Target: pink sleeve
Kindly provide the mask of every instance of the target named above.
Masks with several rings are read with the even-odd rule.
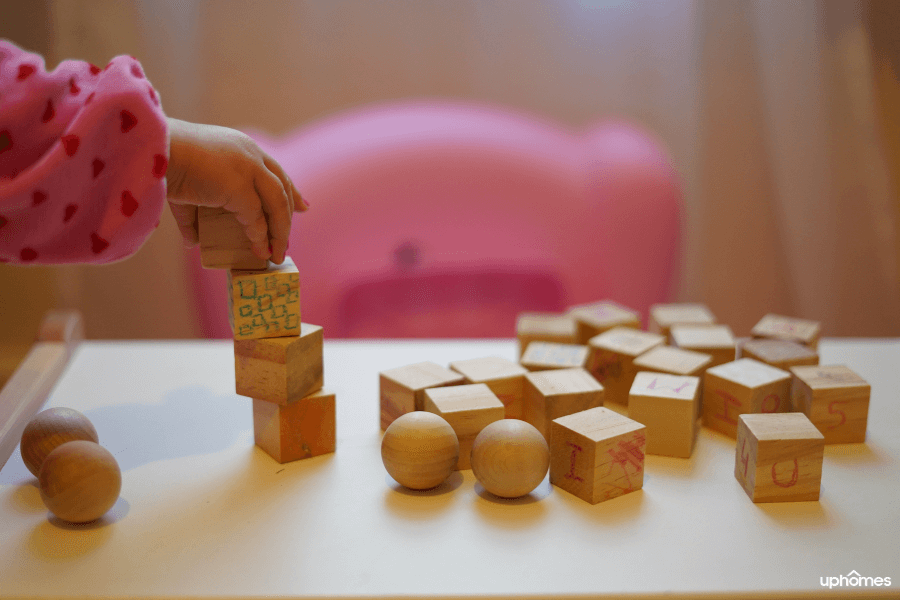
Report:
[[[168,161],[167,125],[158,97],[135,58],[123,56],[114,58],[103,70],[83,61],[63,61],[52,73],[45,70],[43,57],[23,51],[5,40],[0,40],[0,261],[21,264],[104,263],[122,259],[136,252],[158,224],[166,195],[165,173]]]

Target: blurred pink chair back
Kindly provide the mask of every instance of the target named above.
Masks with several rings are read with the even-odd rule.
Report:
[[[302,321],[324,326],[327,338],[514,337],[516,315],[523,311],[561,311],[574,304],[611,299],[646,313],[650,304],[668,300],[680,258],[681,199],[678,178],[662,145],[636,126],[614,120],[575,132],[533,116],[490,106],[442,102],[409,102],[352,109],[277,139],[251,132],[260,145],[280,162],[311,205],[309,212],[295,216],[289,252],[300,270]],[[208,337],[232,337],[227,321],[224,274],[193,268],[204,331]]]

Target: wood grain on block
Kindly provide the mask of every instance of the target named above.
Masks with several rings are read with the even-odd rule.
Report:
[[[307,396],[323,387],[323,330],[320,326],[303,323],[300,328],[300,336],[243,340],[234,340],[236,394],[284,405]]]
[[[550,436],[550,424],[554,419],[604,405],[604,387],[583,368],[572,368],[529,373],[525,376],[524,397],[524,420],[533,425],[548,441]]]
[[[294,336],[299,334],[301,317],[299,273],[291,258],[287,256],[281,266],[270,262],[264,271],[229,270],[229,318],[236,340]]]
[[[645,426],[604,407],[598,407],[556,419],[551,424],[550,449],[551,453],[550,482],[593,505],[639,489],[643,486],[644,459],[646,444]]]
[[[385,430],[395,420],[402,415],[417,410],[424,410],[424,389],[465,384],[465,379],[461,374],[429,361],[389,369],[379,373],[380,408],[381,429]]]
[[[335,394],[321,390],[285,406],[258,399],[253,399],[253,418],[255,443],[280,464],[334,452],[336,444],[336,417]]]
[[[529,372],[523,366],[500,357],[486,357],[450,362],[450,368],[463,375],[467,383],[485,383],[491,390],[503,403],[506,409],[506,418],[515,418],[522,419],[524,415],[523,410],[524,376]]]
[[[530,371],[537,371],[554,369],[581,368],[586,366],[588,355],[588,346],[573,344],[565,344],[550,342],[535,341],[530,343],[520,359],[520,364]]]
[[[791,411],[791,373],[749,358],[741,359],[707,369],[703,383],[703,404],[702,409],[704,425],[733,437],[737,435],[738,416],[743,414],[764,413],[783,413]]]
[[[485,383],[433,388],[424,390],[424,410],[438,415],[448,422],[455,432],[459,442],[459,458],[456,466],[457,470],[470,469],[472,445],[477,435],[489,424],[505,418],[505,406]]]
[[[585,344],[593,337],[616,327],[629,327],[637,329],[641,327],[640,315],[637,311],[608,300],[571,307],[568,313],[575,319],[577,328],[577,336],[576,343]]]
[[[634,360],[651,349],[664,344],[665,338],[661,335],[638,330],[628,327],[617,327],[592,338],[588,341],[589,353],[587,369],[605,388],[605,400],[627,405],[630,388],[637,370],[634,364]]]
[[[826,366],[797,366],[790,369],[794,376],[792,392],[794,410],[804,413],[823,435],[826,444],[865,442],[868,411],[871,388],[868,382],[856,373],[844,365],[828,365]]]
[[[634,364],[637,369],[685,376],[701,376],[712,363],[712,355],[671,346],[660,345],[651,349],[634,360]]]
[[[772,314],[767,314],[752,328],[751,333],[752,337],[778,339],[797,342],[813,348],[817,348],[821,330],[821,322]]]
[[[680,348],[712,355],[713,360],[709,367],[715,366],[734,361],[736,357],[736,341],[730,327],[723,325],[700,326],[696,325],[673,325],[670,330],[671,344]]]
[[[670,330],[673,325],[711,325],[716,323],[715,317],[706,305],[697,303],[673,303],[671,304],[655,304],[650,307],[649,314],[648,330],[669,337]]]
[[[519,356],[521,356],[532,341],[540,341],[560,343],[576,343],[577,337],[577,329],[575,320],[571,315],[545,312],[526,312],[518,314],[516,326],[519,349]]]
[[[741,356],[755,359],[775,367],[786,370],[794,366],[819,365],[819,357],[816,351],[809,347],[795,342],[773,339],[760,338],[748,340],[741,345]]]
[[[198,207],[198,231],[202,267],[210,269],[233,269],[256,270],[266,269],[268,261],[258,257],[252,252],[251,243],[245,232],[244,227],[238,222],[233,213],[220,208]]]
[[[646,453],[651,454],[687,458],[691,456],[699,428],[698,424],[699,410],[700,378],[693,376],[683,376],[643,371],[638,373],[631,388],[628,411],[629,417],[645,425],[647,437]]]
[[[781,414],[749,414],[740,416],[737,432],[735,467],[735,476],[753,502],[815,501],[819,499],[825,441],[822,435],[803,413],[785,413]]]

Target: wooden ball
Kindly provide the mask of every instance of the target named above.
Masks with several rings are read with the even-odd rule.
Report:
[[[69,441],[84,440],[98,443],[99,439],[95,428],[88,418],[81,413],[72,409],[59,407],[46,410],[35,416],[28,424],[22,434],[20,448],[24,464],[33,475],[38,476],[42,464],[45,459],[55,448]]]
[[[524,421],[513,419],[503,419],[489,424],[476,436],[472,449],[471,462],[474,475],[487,491],[497,496],[505,498],[516,498],[532,492],[543,480],[549,470],[550,454],[548,445],[541,433],[533,426]]]
[[[119,496],[122,481],[120,468],[112,454],[94,442],[80,440],[68,442],[59,446],[46,457],[39,474],[39,487],[41,497],[48,509],[61,519],[74,523],[86,523],[100,518],[114,505]]]
[[[459,443],[456,433],[446,420],[435,414],[423,411],[415,411],[403,415],[394,421],[386,430],[382,442],[381,454],[384,465],[389,474],[400,484],[410,489],[421,490],[433,488],[441,484],[454,470],[459,457]]]

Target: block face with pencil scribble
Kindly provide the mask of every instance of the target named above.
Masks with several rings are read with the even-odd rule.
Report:
[[[297,268],[288,256],[280,266],[270,262],[267,269],[262,271],[237,270],[233,269],[229,271],[229,320],[232,326],[235,340],[241,340],[293,336],[300,334],[300,298],[299,275]]]

